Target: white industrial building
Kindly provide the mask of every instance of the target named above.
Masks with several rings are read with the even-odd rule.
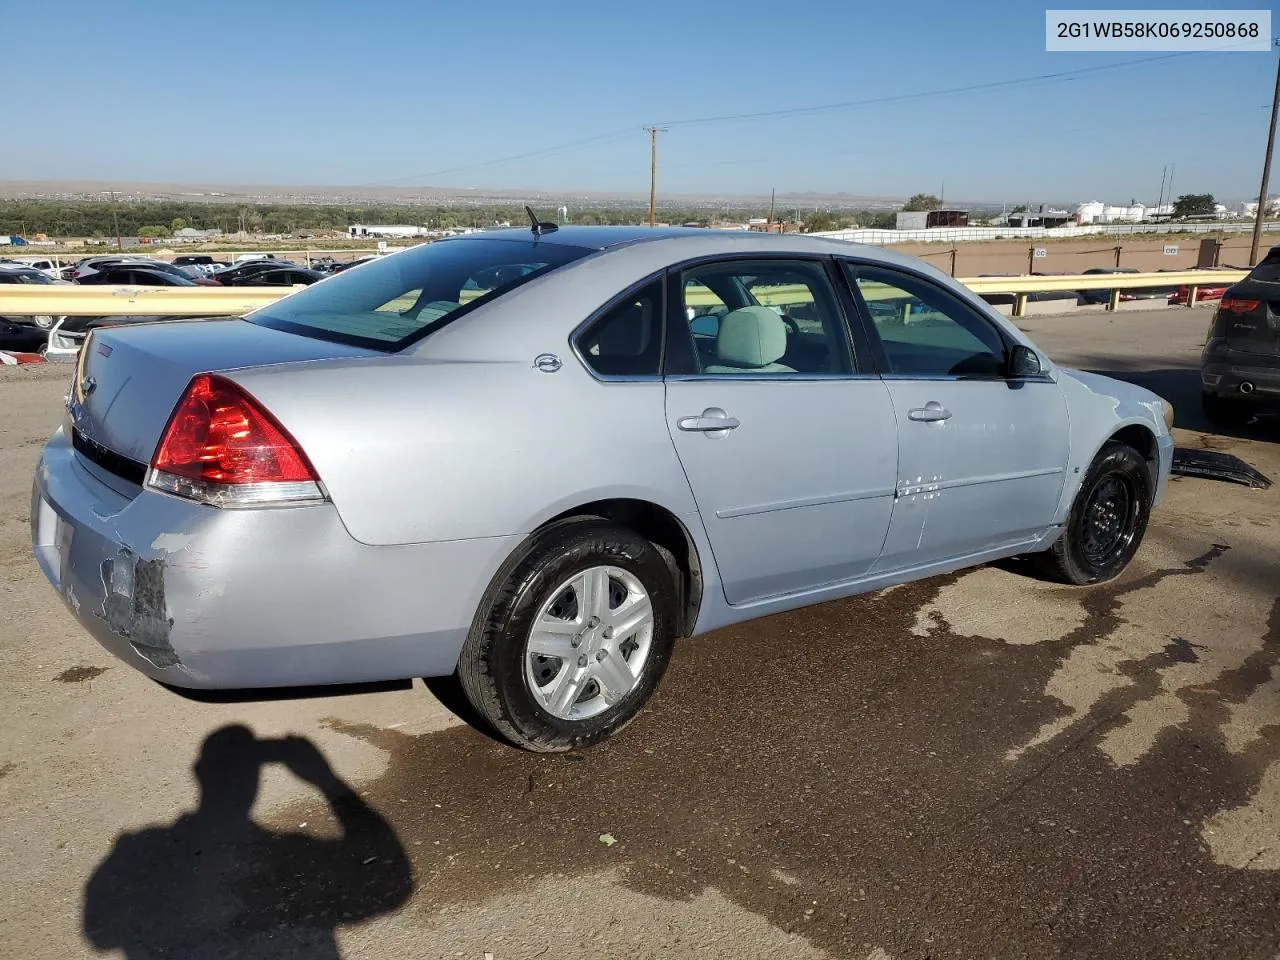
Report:
[[[1076,206],[1075,217],[1079,224],[1123,222],[1138,222],[1162,216],[1170,216],[1173,211],[1172,205],[1149,206],[1139,203],[1131,205],[1109,205],[1094,200]]]
[[[356,238],[382,237],[391,238],[402,238],[428,236],[432,235],[433,231],[426,227],[407,225],[375,225],[353,224],[348,227],[349,237]]]

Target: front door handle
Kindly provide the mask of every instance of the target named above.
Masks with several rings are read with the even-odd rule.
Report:
[[[725,411],[717,407],[704,409],[701,415],[680,418],[676,423],[679,430],[689,432],[718,433],[726,432],[740,426],[740,421],[736,418],[728,416]]]
[[[910,420],[922,422],[937,422],[951,419],[952,413],[936,401],[928,401],[923,408],[917,408],[907,411]]]

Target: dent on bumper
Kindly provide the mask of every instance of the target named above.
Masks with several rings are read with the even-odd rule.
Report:
[[[332,504],[256,510],[219,510],[148,490],[126,497],[97,479],[78,461],[61,430],[47,445],[37,470],[32,497],[33,551],[45,574],[82,625],[109,651],[157,680],[177,686],[222,689],[362,682],[450,674],[489,577],[520,540],[519,536],[395,546],[367,546],[351,538]]]

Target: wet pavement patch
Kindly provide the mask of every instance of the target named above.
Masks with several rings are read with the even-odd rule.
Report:
[[[78,683],[93,679],[106,672],[107,668],[83,665],[79,665],[63,671],[54,677],[56,681],[64,683]]]
[[[418,889],[406,910],[429,926],[450,908],[516,892],[547,878],[584,876],[618,866],[621,884],[639,893],[687,902],[711,887],[742,907],[838,956],[866,956],[866,943],[880,944],[895,960],[931,957],[1135,957],[1272,956],[1280,937],[1280,875],[1217,864],[1199,834],[1207,819],[1248,802],[1270,762],[1280,759],[1280,738],[1267,739],[1243,757],[1227,751],[1219,731],[1226,712],[1219,690],[1187,696],[1190,720],[1167,728],[1134,763],[1118,767],[1098,746],[1133,704],[1161,687],[1163,670],[1177,667],[1183,646],[1123,665],[1133,683],[1103,696],[1058,737],[1011,759],[1008,753],[1064,713],[1064,705],[1043,690],[1071,649],[1096,643],[1116,626],[1123,597],[1171,577],[1196,576],[1211,568],[1226,548],[1207,544],[1202,555],[1179,567],[1121,579],[1087,593],[1088,622],[1059,641],[1022,645],[955,635],[943,621],[922,637],[910,632],[919,609],[933,601],[946,579],[825,605],[682,642],[650,708],[616,740],[581,754],[579,762],[519,752],[464,726],[420,736],[333,720],[327,726],[382,748],[390,756],[386,774],[362,786],[362,795],[388,818],[412,860]],[[1232,698],[1249,696],[1280,662],[1280,647],[1269,643],[1248,670],[1229,678]],[[314,821],[324,810],[303,803],[283,814],[280,823]]]

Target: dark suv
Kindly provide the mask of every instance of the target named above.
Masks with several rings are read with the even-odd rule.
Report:
[[[1208,419],[1221,423],[1240,422],[1261,411],[1280,410],[1280,246],[1276,246],[1244,279],[1226,290],[1213,316],[1202,355],[1201,374],[1203,406]]]

